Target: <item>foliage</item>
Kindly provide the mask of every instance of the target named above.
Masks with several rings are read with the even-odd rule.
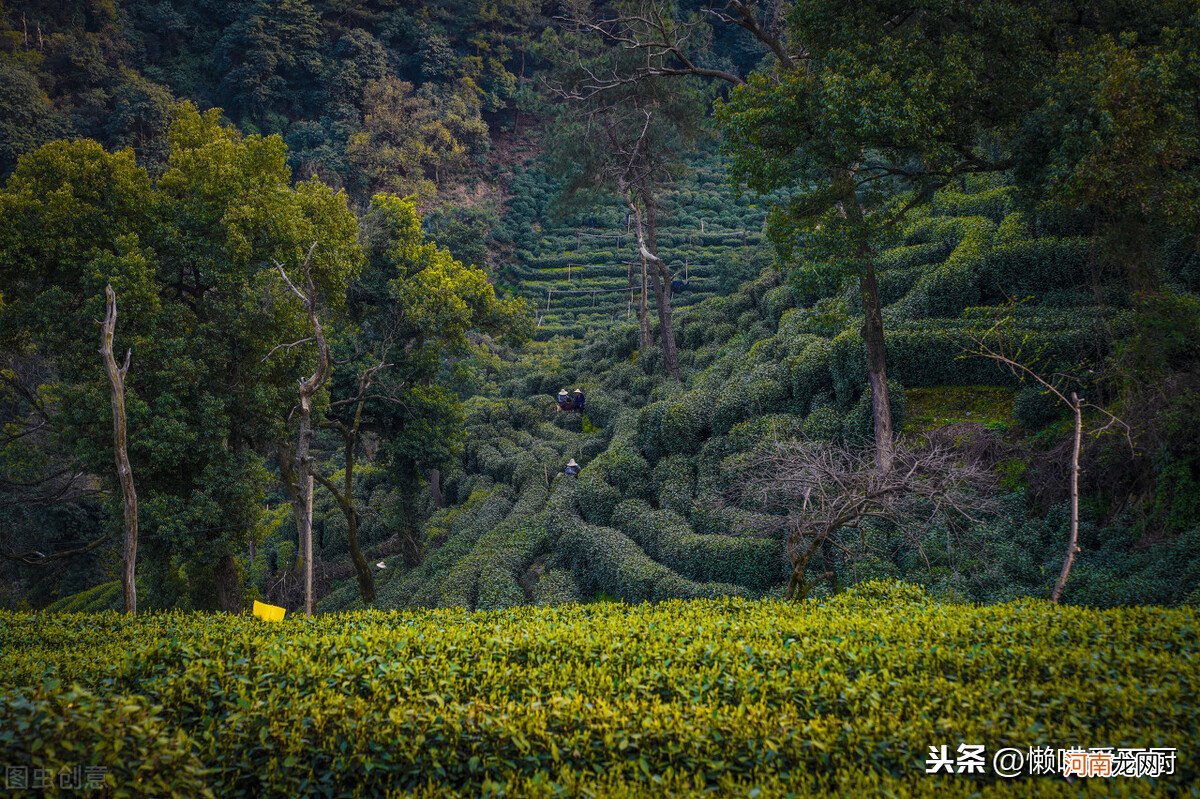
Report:
[[[988,746],[1177,746],[1196,737],[1196,611],[1142,608],[1096,611],[1025,600],[992,606],[940,604],[912,585],[871,582],[834,599],[794,605],[727,599],[631,606],[618,603],[485,612],[355,613],[266,625],[244,617],[153,614],[138,617],[0,614],[0,674],[4,674],[0,755],[10,762],[30,762],[29,741],[55,742],[32,756],[54,766],[107,758],[113,728],[139,756],[109,763],[118,790],[129,763],[157,764],[156,777],[182,792],[245,796],[318,790],[338,795],[478,793],[492,784],[534,786],[533,795],[550,795],[555,784],[619,795],[655,794],[664,787],[808,795],[887,789],[902,794],[976,792],[1054,795],[1056,782],[1001,781],[989,771],[963,787],[963,777],[923,775],[930,740],[970,740]],[[1174,775],[1155,784],[1127,782],[1131,795],[1185,790],[1197,777],[1195,765],[1181,756]],[[43,689],[43,673],[78,689]],[[1046,672],[1058,675],[1050,687],[1027,678]]]

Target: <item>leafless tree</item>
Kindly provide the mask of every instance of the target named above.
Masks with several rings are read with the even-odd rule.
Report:
[[[913,447],[897,444],[892,469],[879,470],[872,447],[836,442],[798,440],[774,443],[753,453],[741,466],[742,478],[734,490],[738,503],[754,511],[761,534],[783,535],[792,572],[787,591],[788,599],[803,599],[822,579],[836,584],[836,563],[854,563],[872,551],[865,526],[874,519],[895,526],[927,561],[921,536],[930,524],[976,522],[997,508],[993,475],[974,461],[962,458],[950,449],[934,446]],[[808,573],[820,554],[827,568],[813,577]]]
[[[968,333],[974,347],[966,352],[967,356],[987,358],[994,361],[1021,381],[1032,380],[1057,401],[1071,410],[1074,421],[1070,475],[1070,526],[1067,545],[1062,567],[1051,594],[1051,601],[1057,604],[1062,596],[1075,560],[1081,549],[1078,544],[1079,528],[1079,488],[1080,466],[1085,410],[1099,417],[1101,422],[1088,432],[1096,437],[1117,429],[1124,434],[1132,451],[1133,445],[1129,426],[1122,420],[1101,406],[1089,402],[1079,396],[1078,387],[1081,381],[1075,376],[1062,372],[1044,373],[1038,370],[1039,353],[1031,350],[1031,340],[1026,336],[1018,337],[1015,332],[1012,313],[1002,313],[986,331]]]
[[[312,376],[299,380],[299,423],[292,468],[287,468],[286,459],[281,457],[281,470],[290,489],[299,539],[302,548],[305,572],[305,613],[311,616],[313,611],[313,574],[312,507],[314,471],[310,454],[314,430],[312,422],[312,398],[320,390],[329,374],[330,354],[317,310],[317,294],[311,271],[311,262],[317,246],[315,241],[310,248],[301,266],[305,287],[302,291],[289,277],[282,264],[276,261],[275,265],[289,289],[300,298],[306,310],[318,351],[318,363]]]
[[[114,455],[123,497],[124,517],[124,538],[122,572],[122,579],[125,613],[136,614],[136,593],[135,572],[138,535],[137,500],[132,469],[127,449],[127,425],[125,405],[125,378],[131,365],[132,349],[127,350],[123,364],[119,367],[114,357],[113,346],[117,316],[116,294],[110,284],[105,289],[106,301],[106,313],[102,328],[100,353],[111,385],[111,400],[114,430]]]

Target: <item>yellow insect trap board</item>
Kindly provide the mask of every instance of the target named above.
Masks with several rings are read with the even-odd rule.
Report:
[[[252,612],[255,617],[268,621],[282,621],[287,611],[282,607],[254,601]]]

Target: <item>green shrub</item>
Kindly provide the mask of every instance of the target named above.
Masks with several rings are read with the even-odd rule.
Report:
[[[504,785],[513,795],[692,796],[969,796],[1188,795],[1200,773],[1185,744],[1200,737],[1200,680],[1194,667],[1200,618],[1195,609],[1129,608],[1102,611],[1026,599],[995,605],[950,605],[913,586],[890,582],[862,585],[831,598],[793,604],[726,597],[727,586],[692,582],[637,557],[638,547],[619,533],[584,527],[574,545],[581,576],[607,574],[636,592],[710,593],[721,598],[644,604],[602,603],[493,611],[354,612],[266,624],[250,618],[202,614],[0,614],[0,755],[6,764],[95,762],[109,767],[112,795],[257,797],[266,796],[496,795]],[[930,741],[982,743],[990,754],[1002,746],[1181,746],[1174,774],[1160,779],[1069,783],[1049,776],[1007,780],[993,773],[925,775]],[[82,686],[81,691],[42,683],[47,671]]]
[[[109,609],[118,610],[123,607],[123,597],[121,583],[118,579],[99,584],[83,591],[63,597],[48,605],[45,609],[51,612],[70,612],[93,611]]]
[[[578,586],[571,571],[564,569],[552,568],[545,571],[536,582],[533,589],[533,603],[539,606],[548,607],[579,602],[580,598]]]
[[[816,440],[830,440],[836,438],[843,433],[845,419],[843,413],[832,403],[817,405],[805,419],[802,428],[803,436]]]
[[[604,479],[602,471],[584,468],[576,479],[576,496],[581,514],[589,523],[597,525],[608,525],[613,510],[622,498],[621,493]]]
[[[654,598],[654,585],[668,573],[668,569],[652,559],[632,540],[620,531],[606,526],[581,524],[568,529],[560,539],[560,556],[564,564],[574,573],[584,595],[604,594],[635,602]]]
[[[1008,298],[1040,294],[1056,289],[1070,288],[1088,279],[1090,272],[1088,261],[1092,254],[1089,240],[1082,238],[1042,238],[1028,241],[1016,241],[994,247],[985,256],[983,266],[983,297],[987,302],[1002,303]]]
[[[967,217],[955,220],[962,226],[961,239],[950,255],[942,264],[923,272],[912,289],[895,307],[894,313],[908,318],[955,315],[965,308],[979,304],[981,274],[984,268],[984,258],[989,247],[994,224],[982,217]]]
[[[1030,430],[1040,430],[1063,415],[1066,409],[1061,405],[1057,398],[1039,386],[1026,386],[1016,393],[1013,404],[1013,416],[1025,427]]]
[[[783,582],[783,554],[781,544],[775,540],[727,535],[707,535],[694,533],[683,516],[668,510],[654,511],[642,500],[627,500],[617,506],[612,516],[612,524],[632,539],[649,555],[683,577],[702,583],[714,582],[732,584],[754,589],[764,589]]]
[[[985,217],[996,223],[1001,222],[1012,209],[1015,190],[1012,186],[1002,186],[972,193],[962,193],[944,189],[935,194],[932,204],[933,213],[951,217],[967,217],[976,216]]]
[[[46,794],[68,796],[84,788],[91,780],[90,792],[113,792],[117,795],[145,797],[211,797],[215,795],[207,783],[208,773],[187,733],[162,717],[162,710],[142,696],[96,692],[78,686],[66,687],[51,679],[36,685],[0,690],[0,760],[9,768],[24,767],[26,776],[33,780],[35,770],[42,770],[52,785]],[[16,645],[9,639],[0,649]]]
[[[765,443],[788,440],[798,437],[802,434],[804,419],[801,415],[785,413],[771,413],[754,417],[731,428],[725,438],[730,450],[735,452],[752,450]]]
[[[831,388],[833,384],[833,378],[830,370],[834,344],[826,339],[818,339],[805,348],[803,352],[788,362],[790,372],[792,400],[795,408],[802,412],[808,408],[814,395],[821,391]]]
[[[678,454],[691,454],[697,451],[711,432],[714,398],[710,395],[697,392],[687,392],[677,399],[667,402],[661,416],[660,441],[663,451]]]

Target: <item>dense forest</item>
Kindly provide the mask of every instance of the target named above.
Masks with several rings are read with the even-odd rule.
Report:
[[[1196,603],[1200,593],[1200,310],[1197,9],[1185,2],[1004,3],[604,4],[335,2],[5,2],[0,8],[0,341],[4,436],[0,453],[0,601],[14,608],[143,608],[240,609],[256,598],[294,607],[492,607],[598,599],[823,595],[875,577],[918,582],[945,599],[994,600],[1032,594],[1088,605]],[[584,391],[583,409],[557,405],[559,389]],[[135,523],[136,576],[125,573]],[[96,351],[106,330],[115,369]],[[122,434],[113,438],[120,381]]]

